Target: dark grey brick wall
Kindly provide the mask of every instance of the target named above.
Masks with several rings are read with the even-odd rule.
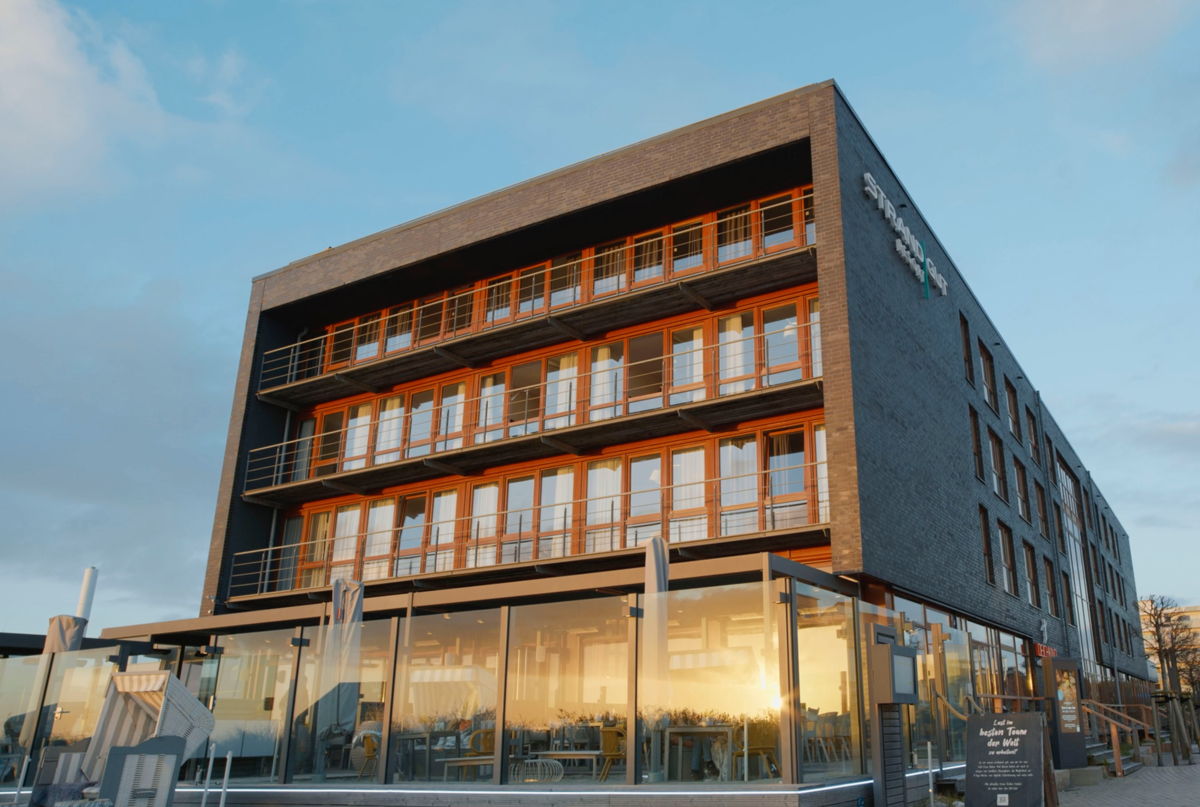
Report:
[[[1039,556],[1060,562],[1054,541],[1038,533],[1036,505],[1031,502],[1033,524],[1019,516],[1011,459],[1015,456],[1028,470],[1031,501],[1034,479],[1054,493],[1053,477],[1030,456],[1024,407],[1039,411],[1038,393],[987,317],[956,268],[850,108],[839,95],[838,138],[855,431],[859,474],[862,568],[835,571],[861,572],[1038,640],[1041,621],[1046,621],[1050,643],[1063,648],[1070,627],[1044,610],[1046,584],[1039,568],[1044,608],[1034,608],[1025,601],[1026,581],[1022,543],[1031,542]],[[950,283],[947,297],[932,288],[929,299],[894,249],[895,233],[863,189],[863,173],[870,171],[899,212]],[[1010,492],[1007,503],[975,476],[968,406],[979,412],[986,461],[988,429],[1003,437]],[[1001,520],[1013,530],[1019,597],[986,582],[978,509],[982,503],[991,515],[993,562],[999,574],[1001,560],[996,521]],[[999,402],[997,413],[985,402],[976,342],[981,339],[994,355]],[[1017,391],[1022,440],[1009,432],[1003,379],[1010,379]],[[972,352],[976,365],[974,386],[965,378],[959,312],[970,322]],[[1045,419],[1055,446],[1073,466],[1083,465],[1056,425]],[[1127,671],[1145,673],[1134,660],[1105,648],[1105,659]],[[1119,568],[1131,590],[1133,579],[1126,539]],[[1077,471],[1085,487],[1091,483],[1087,471]],[[1109,510],[1107,520],[1121,528]],[[1098,524],[1088,534],[1098,537]]]

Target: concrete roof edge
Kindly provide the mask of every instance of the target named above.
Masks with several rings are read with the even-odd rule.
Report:
[[[720,114],[625,145],[463,201],[408,221],[298,259],[276,269],[253,277],[252,282],[262,281],[389,235],[436,221],[459,211],[504,195],[518,189],[551,181],[588,167],[618,158],[646,146],[719,124],[745,114],[830,87],[841,93],[833,79],[826,80],[791,90]]]

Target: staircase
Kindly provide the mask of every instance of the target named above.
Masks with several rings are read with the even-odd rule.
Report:
[[[1090,742],[1086,747],[1086,753],[1090,765],[1103,766],[1108,776],[1118,776],[1117,769],[1114,760],[1114,754],[1112,749],[1108,744],[1100,742]],[[1121,755],[1121,775],[1128,776],[1144,767],[1143,763],[1137,760],[1134,755],[1132,749],[1127,752],[1122,748]]]

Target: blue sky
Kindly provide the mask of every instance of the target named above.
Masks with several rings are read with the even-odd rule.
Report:
[[[2,0],[0,17],[0,333],[8,347],[0,359],[1,584],[10,605],[0,630],[42,631],[49,615],[72,610],[83,565],[102,567],[93,624],[112,625],[195,615],[251,278],[295,259],[604,151],[809,83],[835,77],[997,324],[1132,536],[1140,590],[1200,603],[1200,403],[1200,6],[1180,0],[1021,0],[1012,3],[594,2],[67,2]]]

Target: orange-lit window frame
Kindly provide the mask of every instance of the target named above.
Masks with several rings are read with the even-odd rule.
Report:
[[[301,413],[294,438],[300,439],[299,425],[311,418],[316,420],[304,478],[353,469],[351,464],[364,459],[371,464],[381,452],[395,460],[421,456],[446,450],[451,441],[461,440],[462,447],[483,444],[483,433],[496,432],[499,439],[546,431],[546,421],[574,418],[574,424],[597,423],[607,419],[594,414],[607,409],[616,412],[609,417],[623,417],[639,410],[638,401],[660,397],[662,406],[675,406],[676,396],[699,394],[695,400],[716,398],[720,384],[739,383],[751,391],[786,382],[771,381],[772,376],[796,368],[802,379],[812,377],[811,341],[803,314],[818,294],[814,283],[804,287],[748,298],[723,314],[693,312],[612,332],[607,339],[584,343],[569,351],[559,345],[506,357],[503,363],[481,370],[456,370],[399,385],[387,390],[340,399]],[[734,314],[750,317],[753,345],[751,368],[738,378],[718,378],[719,322]],[[790,305],[796,310],[796,351],[800,361],[766,367],[765,312]],[[631,345],[636,338],[657,335],[661,340],[662,390],[640,398],[631,398],[633,374]],[[700,379],[684,385],[675,384],[675,358],[671,351],[673,333],[698,328],[702,337]],[[610,345],[620,345],[622,363],[611,371],[621,376],[616,400],[593,401],[592,355],[595,349]],[[575,355],[574,398],[571,409],[547,414],[549,360]],[[519,422],[512,420],[513,396],[519,394],[513,376],[516,368],[538,363],[537,410]],[[400,446],[377,451],[382,401],[397,397],[405,398],[399,424]],[[505,376],[504,394],[495,396],[503,411],[499,422],[487,427],[480,418],[479,406],[485,377],[499,374]],[[369,403],[372,408],[364,453],[348,454],[349,422],[354,407]],[[429,435],[419,441],[413,441],[413,398],[433,388],[434,394]],[[446,431],[443,400],[445,387],[464,383],[461,427]],[[326,418],[340,414],[339,437],[327,437]]]
[[[409,301],[324,327],[326,341],[323,359],[323,373],[427,345],[446,339],[527,317],[540,315],[551,309],[572,306],[646,286],[809,243],[807,229],[812,220],[811,185],[785,189],[704,214],[576,250],[522,269],[484,278],[471,285]],[[719,261],[717,237],[719,215],[741,207],[749,207],[750,246],[749,253]],[[790,199],[793,239],[766,247],[762,211],[765,204],[786,197]],[[624,268],[617,289],[598,292],[594,272],[596,251],[604,246],[621,243]],[[695,226],[701,229],[699,261],[695,266],[677,267],[673,256],[675,233]],[[553,303],[551,289],[553,265],[564,260],[576,262],[577,292],[568,300]],[[649,278],[636,279],[636,244],[646,238],[658,238],[661,248],[661,272]],[[486,315],[488,287],[509,280],[510,314],[489,319]],[[520,311],[521,279],[540,272],[541,304],[526,311]],[[389,334],[404,333],[401,323],[408,321],[409,343],[389,346]],[[351,330],[348,356],[340,356],[338,337]],[[358,348],[373,341],[379,347],[368,356],[358,357]],[[461,319],[455,315],[461,307],[470,309]],[[374,339],[370,338],[371,328],[377,328]]]
[[[373,496],[348,495],[306,504],[287,515],[303,518],[300,534],[303,545],[296,562],[296,583],[303,587],[327,585],[335,567],[353,566],[353,574],[360,574],[363,562],[384,560],[384,555],[363,556],[372,503],[390,498],[394,503],[388,568],[394,572],[398,564],[418,556],[423,574],[434,572],[428,561],[434,551],[450,553],[452,570],[464,570],[474,516],[471,506],[474,488],[494,482],[498,487],[495,528],[485,542],[496,552],[494,564],[503,564],[503,545],[506,540],[529,540],[532,550],[530,560],[542,560],[542,543],[565,534],[567,556],[583,555],[588,530],[608,530],[615,536],[612,551],[630,548],[633,528],[657,520],[663,535],[673,544],[671,522],[703,516],[707,527],[699,541],[721,539],[721,503],[719,497],[719,444],[729,436],[753,436],[756,442],[756,532],[770,532],[766,511],[773,500],[765,486],[769,474],[768,441],[774,433],[803,431],[805,444],[805,501],[808,515],[806,523],[788,527],[795,530],[820,523],[815,457],[815,433],[824,422],[824,410],[814,410],[801,414],[780,415],[744,423],[729,432],[714,434],[698,431],[610,447],[590,456],[570,458],[561,455],[513,464],[482,476],[453,478],[393,487]],[[615,521],[587,524],[587,468],[596,460],[619,460],[620,487]],[[705,486],[703,501],[694,507],[675,508],[672,489],[683,482],[674,478],[673,452],[699,448],[703,450],[703,482],[693,483]],[[632,491],[631,472],[633,460],[651,455],[659,456],[659,512],[631,518],[629,511]],[[541,522],[543,509],[551,506],[543,499],[544,473],[571,468],[568,514],[570,525],[565,531],[548,529]],[[508,527],[510,482],[527,477],[533,480],[531,529],[510,533]],[[341,507],[359,506],[359,523],[354,558],[333,561],[337,516]],[[423,499],[423,517],[419,547],[399,548],[408,499]],[[434,503],[439,494],[454,492],[455,506],[450,522],[434,522]],[[434,523],[448,531],[449,541],[434,544]],[[326,517],[323,536],[313,537],[314,521]]]

